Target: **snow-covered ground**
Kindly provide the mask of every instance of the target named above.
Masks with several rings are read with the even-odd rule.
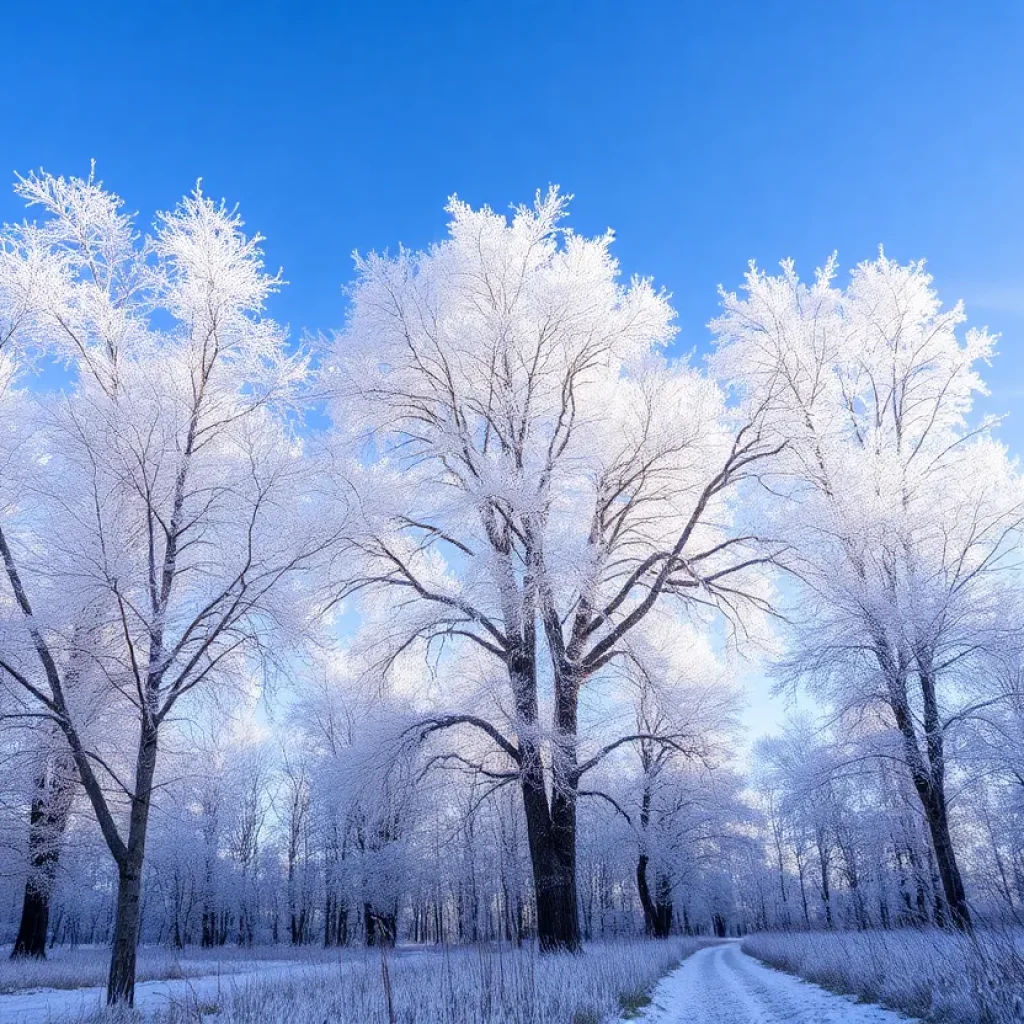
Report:
[[[908,1018],[874,1005],[861,1004],[765,966],[741,951],[738,942],[730,942],[698,951],[658,985],[652,996],[652,1003],[639,1018],[649,1024],[907,1024]]]
[[[338,964],[313,964],[292,960],[243,963],[235,962],[219,966],[217,972],[194,977],[147,981],[136,984],[135,1007],[147,1015],[167,1010],[173,1004],[204,1007],[216,1005],[238,985],[258,979],[262,982],[268,982],[287,974],[301,979],[303,972],[311,973],[339,969]],[[102,985],[72,989],[42,988],[0,996],[0,1024],[43,1024],[47,1021],[75,1020],[100,1009],[104,1006],[105,989]]]
[[[630,940],[588,943],[584,955],[540,956],[534,947],[404,947],[386,954],[395,1017],[408,1024],[509,1024],[597,1024],[617,1020],[623,1011],[640,1006],[659,979],[702,945],[701,939],[674,937],[666,941]],[[315,949],[304,950],[306,956],[246,962],[233,956],[216,965],[220,973],[202,974],[196,966],[210,961],[207,956],[181,963],[191,977],[144,981],[136,985],[136,1005],[145,1020],[168,1024],[194,1024],[202,1018],[222,1024],[323,1024],[324,1020],[376,1022],[388,1020],[379,950],[348,949],[329,959]],[[96,1014],[103,1004],[103,988],[94,984],[88,988],[24,990],[0,996],[0,1024],[69,1024],[83,1020],[123,1024],[124,1015]]]

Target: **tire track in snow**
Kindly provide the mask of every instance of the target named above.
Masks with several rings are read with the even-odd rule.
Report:
[[[696,953],[660,983],[653,994],[652,1004],[640,1018],[649,1024],[908,1024],[908,1018],[872,1004],[860,1004],[766,966],[741,951],[738,942],[729,942],[706,948]]]

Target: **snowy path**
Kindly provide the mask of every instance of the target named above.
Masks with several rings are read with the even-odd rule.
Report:
[[[221,973],[181,979],[147,981],[135,984],[135,1007],[146,1012],[166,1010],[171,1002],[216,1004],[219,994],[228,992],[233,984],[258,977],[262,980],[286,973],[329,969],[338,970],[338,965],[321,965],[292,961],[264,961],[256,963],[225,966]],[[0,995],[0,1024],[42,1024],[74,1019],[104,1006],[105,988],[99,986],[66,990],[50,988]]]
[[[738,941],[702,949],[686,960],[683,965],[660,983],[653,994],[653,1002],[641,1019],[651,1024],[908,1024],[908,1018],[873,1005],[859,1004],[766,966],[741,951]]]

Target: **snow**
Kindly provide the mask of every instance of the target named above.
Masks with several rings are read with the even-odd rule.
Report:
[[[698,951],[658,985],[652,996],[652,1004],[639,1018],[649,1024],[907,1024],[908,1018],[874,1005],[860,1004],[765,966],[741,951],[738,942],[728,942]]]
[[[171,1003],[214,1004],[240,982],[258,979],[266,981],[285,973],[317,970],[316,964],[283,960],[239,965],[235,971],[229,967],[217,973],[196,977],[149,981],[136,984],[135,992],[135,1008],[147,1014],[167,1010]],[[0,1024],[41,1024],[48,1020],[75,1019],[100,1009],[105,1003],[105,988],[100,986],[72,989],[44,988],[0,996]]]
[[[563,1024],[586,1021],[609,1023],[617,1019],[622,1006],[633,1005],[665,974],[702,944],[702,940],[678,936],[663,941],[639,940],[589,943],[583,955],[540,955],[535,947],[406,947],[388,952],[387,957],[395,1017],[407,1024],[505,1024]],[[185,980],[139,982],[136,987],[136,1006],[142,1013],[131,1020],[197,1021],[197,1009],[220,1024],[323,1024],[324,1020],[354,1022],[387,1020],[379,950],[352,949],[326,960],[311,950],[300,960],[234,961],[232,970]],[[99,1024],[94,1012],[104,1004],[101,987],[74,990],[38,989],[0,997],[0,1024]],[[124,1024],[123,1014],[101,1019]]]

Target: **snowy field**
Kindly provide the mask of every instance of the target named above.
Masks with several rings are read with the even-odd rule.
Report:
[[[860,932],[769,933],[751,936],[744,940],[741,948],[764,962],[835,991],[892,1007],[910,1015],[953,1024],[1010,1024],[1024,1020],[1024,930],[980,931],[975,939],[931,929]]]
[[[674,938],[664,942],[628,941],[590,944],[582,957],[539,956],[531,950],[406,948],[390,952],[383,964],[378,950],[362,950],[328,954],[310,949],[305,956],[285,959],[279,949],[267,949],[270,959],[259,961],[230,953],[222,957],[205,954],[162,959],[154,950],[140,956],[140,976],[170,978],[165,981],[148,980],[136,986],[136,1015],[110,1014],[103,1010],[103,987],[28,990],[0,995],[0,1024],[30,1024],[140,1020],[177,1024],[207,1020],[223,1024],[321,1024],[324,1020],[365,1024],[388,1023],[388,988],[395,1020],[408,1024],[597,1024],[639,1011],[658,980],[705,943],[701,939]],[[49,967],[57,984],[78,969],[78,977],[96,981],[98,963],[89,950],[40,965],[39,976]]]
[[[231,974],[252,970],[254,965],[269,962],[336,962],[340,955],[337,950],[320,951],[306,947],[297,950],[289,946],[272,946],[247,948],[225,947],[214,950],[191,948],[179,951],[163,947],[141,946],[138,953],[137,981],[189,979],[212,974]],[[0,996],[32,989],[81,989],[105,984],[110,962],[110,951],[108,946],[58,947],[50,949],[45,960],[28,959],[10,960],[10,946],[0,946]]]
[[[534,951],[494,947],[402,947],[381,958],[379,950],[256,949],[176,954],[151,948],[142,950],[135,1012],[104,1010],[100,950],[66,951],[18,976],[12,966],[4,964],[5,993],[0,996],[0,1024],[335,1024],[606,1024],[635,1019],[650,1024],[897,1024],[914,1020],[967,1024],[1010,1024],[1022,1018],[1022,936],[986,934],[978,944],[935,932],[768,934],[721,942],[682,938],[659,942],[638,940],[589,944],[584,955],[539,957]],[[85,987],[11,989],[16,982],[31,984],[46,976],[51,986],[93,982]],[[767,966],[747,951],[782,969]]]

